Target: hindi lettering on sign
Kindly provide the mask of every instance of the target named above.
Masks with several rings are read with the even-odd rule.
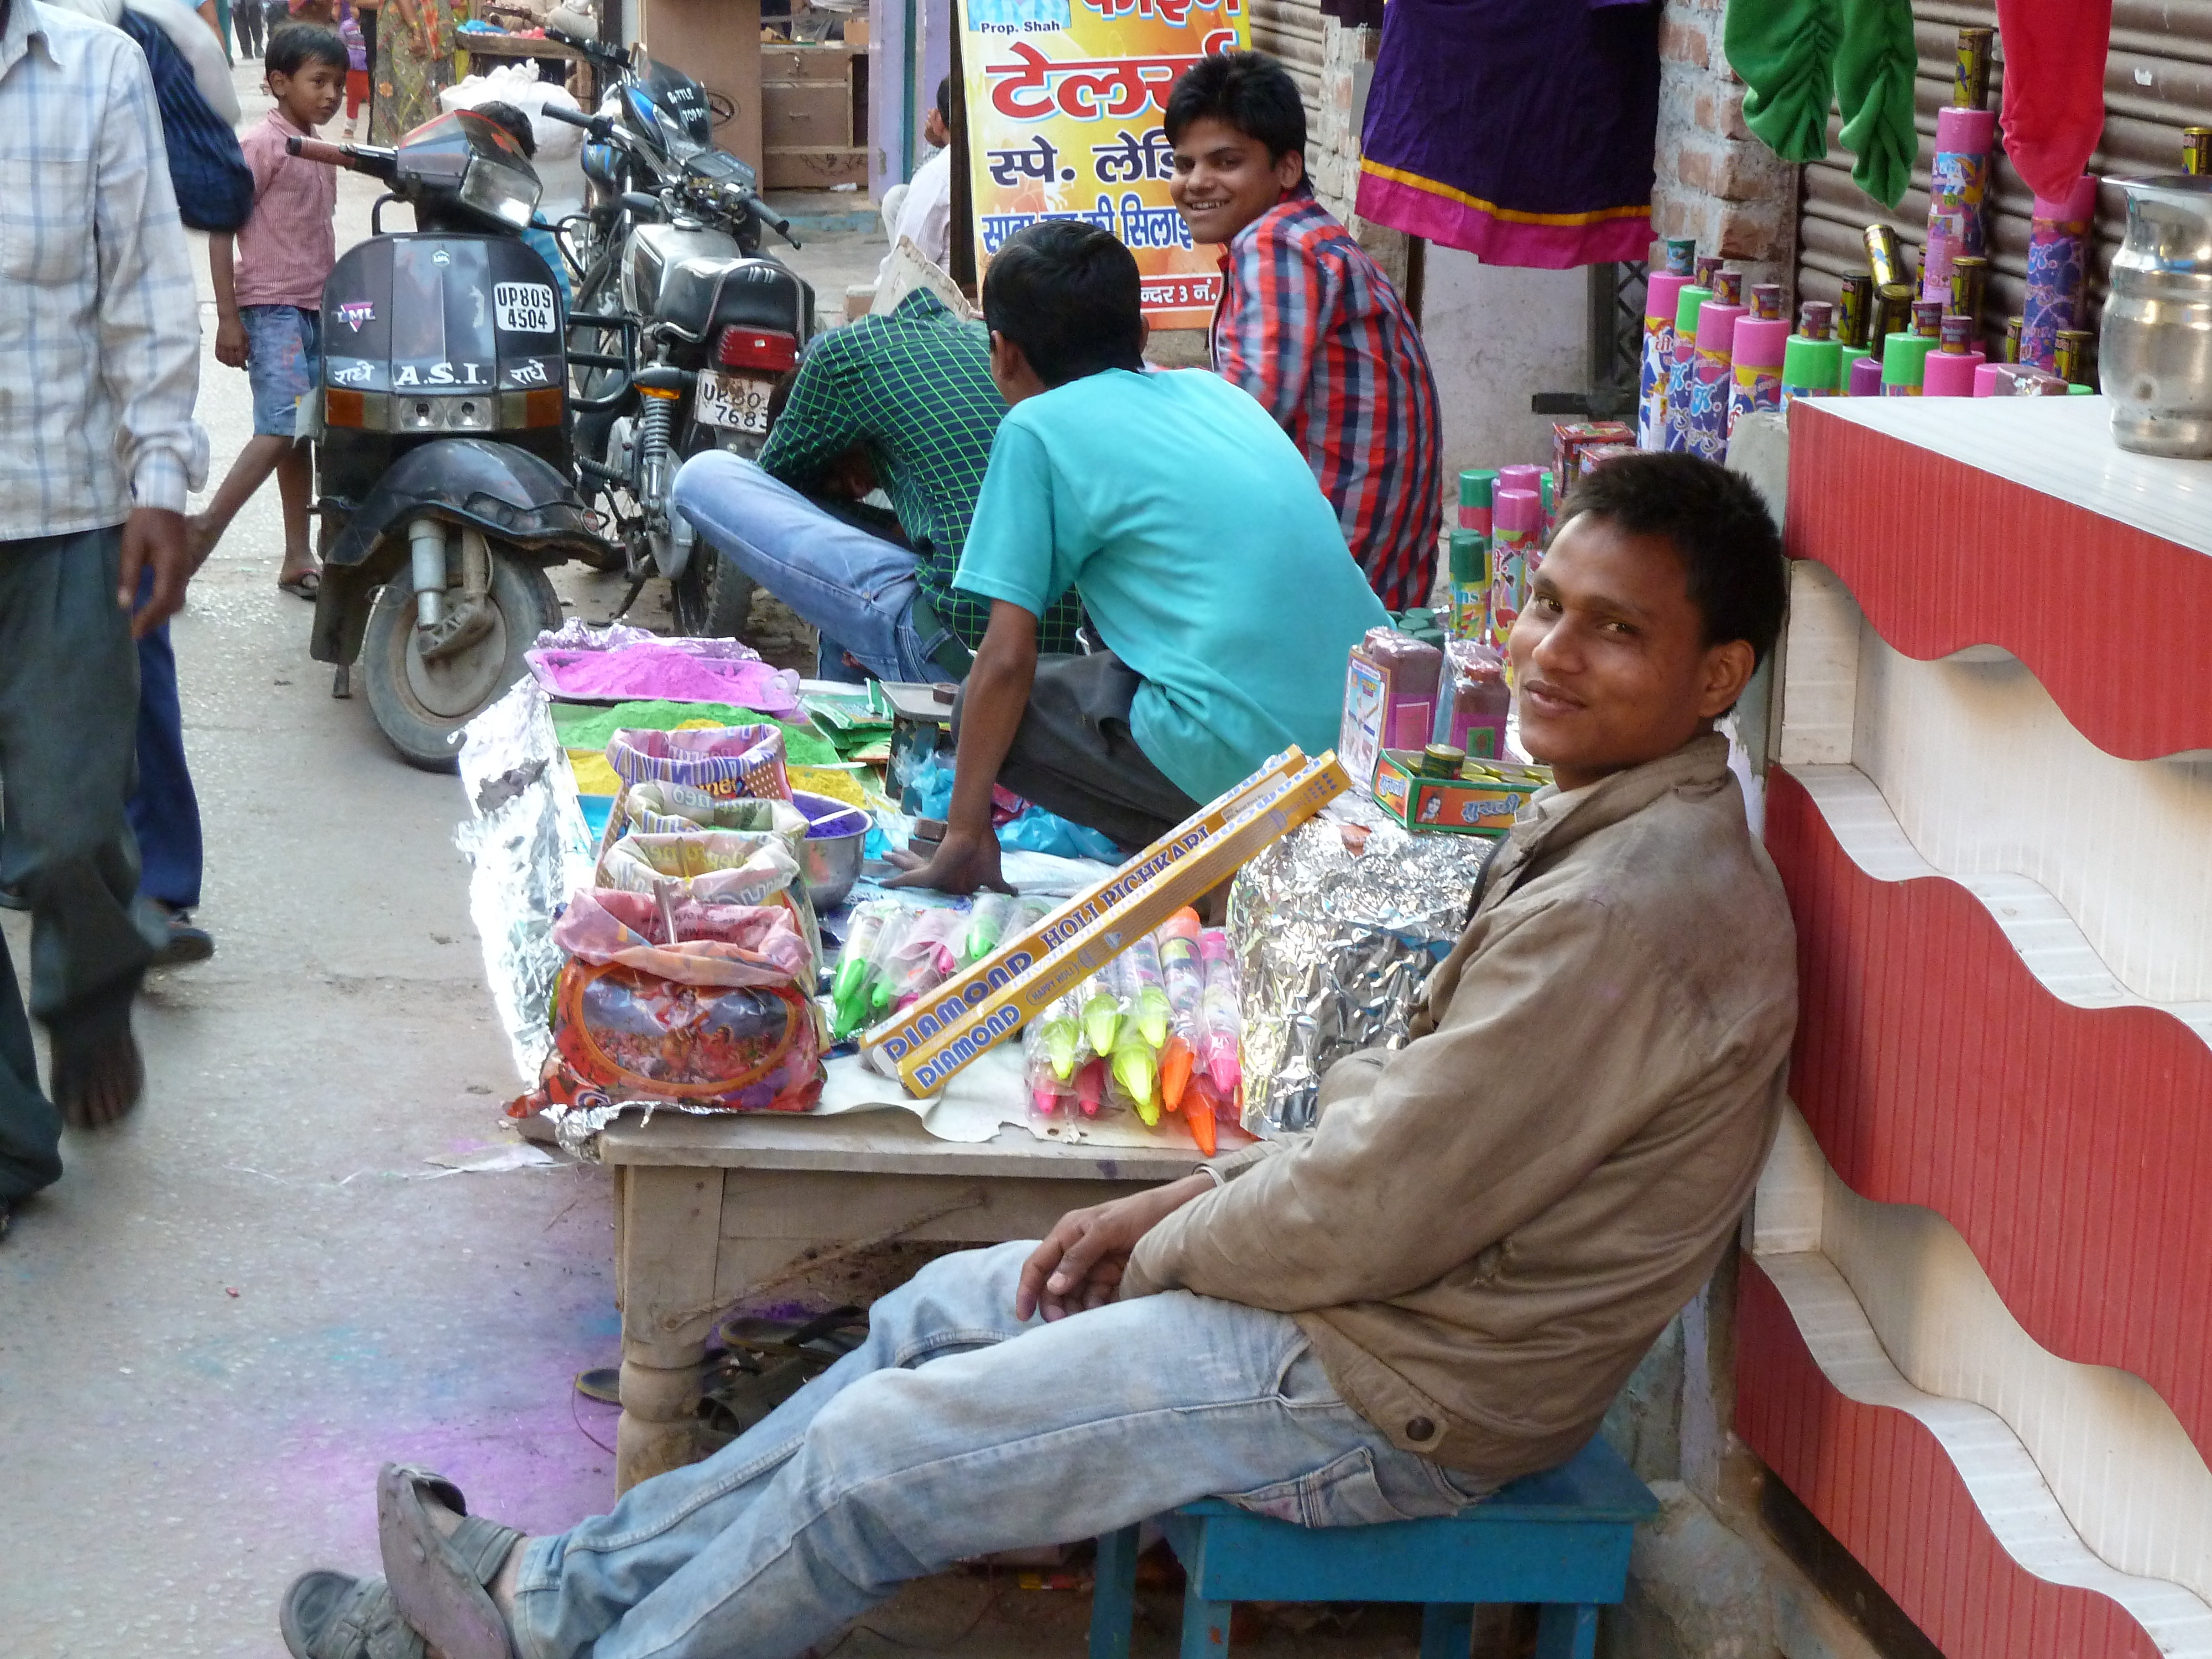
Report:
[[[1172,207],[1162,209],[1149,206],[1141,197],[1133,192],[1123,195],[1120,206],[1120,237],[1131,249],[1176,248],[1189,250],[1193,246],[1188,226],[1179,211]]]
[[[1002,186],[1012,186],[1024,178],[1048,181],[1056,179],[1073,180],[1076,175],[1073,168],[1062,173],[1058,167],[1060,151],[1041,133],[1035,136],[1029,146],[988,150],[988,168],[993,180]]]
[[[979,273],[1016,233],[1047,219],[1070,219],[1098,226],[1130,246],[1137,259],[1144,310],[1155,328],[1204,328],[1220,289],[1215,249],[1196,247],[1170,198],[1174,155],[1162,130],[1164,106],[1176,78],[1205,56],[1241,49],[1248,39],[1247,0],[1062,0],[1073,14],[1064,27],[1040,31],[1033,20],[1056,0],[961,0],[974,240]]]
[[[1239,0],[1083,0],[1085,6],[1109,19],[1134,15],[1146,18],[1157,16],[1175,26],[1184,26],[1194,4],[1208,10],[1220,9],[1231,17],[1240,11]]]
[[[1162,128],[1153,127],[1140,137],[1125,128],[1117,132],[1115,143],[1092,145],[1095,176],[1101,184],[1129,183],[1142,180],[1168,180],[1173,174],[1173,150]]]
[[[1182,71],[1205,57],[1238,49],[1237,31],[1223,29],[1207,36],[1200,52],[1188,55],[1053,61],[1029,40],[1014,40],[1005,48],[1014,61],[987,64],[983,73],[990,82],[989,102],[1000,114],[1018,121],[1039,121],[1060,113],[1084,122],[1101,118],[1129,119],[1149,109],[1164,110],[1165,95]]]
[[[1221,298],[1223,280],[1218,272],[1211,276],[1166,278],[1143,282],[1140,288],[1140,304],[1146,311],[1190,309],[1201,307],[1209,313]]]

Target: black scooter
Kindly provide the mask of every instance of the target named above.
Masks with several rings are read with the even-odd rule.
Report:
[[[529,672],[524,654],[562,615],[544,568],[576,558],[599,568],[622,568],[622,550],[599,537],[572,480],[568,378],[560,294],[543,258],[520,239],[540,195],[538,177],[508,134],[465,110],[434,118],[385,149],[289,138],[291,154],[378,177],[390,190],[375,205],[372,238],[340,257],[323,290],[321,383],[313,395],[323,568],[310,652],[316,660],[339,665],[337,694],[347,694],[350,664],[362,660],[368,702],[380,728],[407,762],[430,769],[454,767],[463,726]],[[385,234],[380,213],[395,199],[415,209],[416,232]]]

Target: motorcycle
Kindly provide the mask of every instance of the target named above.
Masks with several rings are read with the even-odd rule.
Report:
[[[620,112],[586,117],[549,106],[547,114],[586,130],[587,252],[570,321],[570,360],[579,394],[612,405],[611,413],[578,422],[578,475],[604,495],[623,547],[634,596],[655,575],[669,580],[677,631],[695,636],[733,637],[743,632],[756,586],[743,570],[696,536],[670,501],[676,471],[684,460],[713,447],[751,458],[769,433],[773,393],[813,330],[814,291],[797,273],[759,252],[764,228],[799,245],[757,196],[750,168],[713,148],[704,92],[678,70],[588,43],[592,52],[623,66],[613,100]],[[619,359],[605,348],[618,340],[627,354]]]
[[[465,110],[435,118],[385,148],[289,137],[290,154],[371,175],[388,187],[372,211],[372,237],[340,257],[324,287],[321,368],[307,422],[315,449],[323,567],[310,649],[314,659],[339,665],[335,694],[350,695],[350,666],[359,661],[376,724],[406,761],[422,769],[452,769],[464,726],[529,671],[524,654],[562,615],[545,568],[574,558],[606,568],[621,555],[599,535],[573,480],[563,319],[551,271],[520,236],[539,198],[538,179],[507,133]],[[413,207],[416,231],[386,233],[381,213],[393,201]]]

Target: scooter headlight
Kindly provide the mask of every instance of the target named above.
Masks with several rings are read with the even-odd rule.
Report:
[[[463,395],[404,396],[394,398],[394,429],[404,432],[458,431],[483,431],[495,428],[495,403],[491,394],[474,393]]]

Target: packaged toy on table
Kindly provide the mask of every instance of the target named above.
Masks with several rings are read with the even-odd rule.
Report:
[[[1024,1073],[1030,1086],[1032,1113],[1045,1119],[1077,1111],[1076,1076],[1079,1065],[1080,1018],[1073,996],[1059,998],[1042,1017],[1025,1024],[1023,1033]]]
[[[1512,704],[1504,657],[1495,647],[1477,639],[1450,641],[1446,646],[1432,740],[1462,750],[1471,757],[1497,759],[1506,752],[1505,733]]]
[[[1432,726],[1443,653],[1438,647],[1389,628],[1371,629],[1349,653],[1338,753],[1352,782],[1364,788],[1372,774],[1376,757],[1383,749],[1416,741],[1425,742]]]
[[[811,1000],[817,957],[796,908],[772,901],[796,879],[796,867],[779,848],[760,849],[750,891],[772,900],[763,904],[702,895],[696,885],[670,878],[652,892],[606,888],[578,891],[554,928],[553,939],[567,956],[553,998],[553,1046],[542,1091],[568,1102],[594,1088],[613,1101],[666,1100],[699,1108],[804,1111],[819,1095],[825,1037]]]

